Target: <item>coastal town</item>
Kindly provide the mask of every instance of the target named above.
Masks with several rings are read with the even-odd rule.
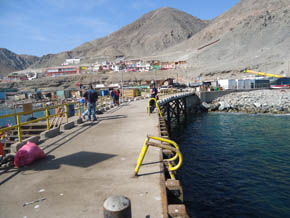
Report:
[[[289,133],[290,129],[290,25],[290,9],[289,0],[272,0],[190,1],[123,1],[89,1],[81,2],[76,0],[48,1],[24,1],[7,1],[1,2],[2,16],[0,24],[3,47],[0,54],[0,218],[20,217],[27,218],[81,218],[160,218],[285,217],[290,217],[289,161],[290,157]]]
[[[117,72],[121,72],[119,71],[128,72],[145,72],[157,70],[166,70],[181,69],[186,66],[186,61],[168,62],[162,62],[157,60],[153,60],[147,61],[140,59],[124,60],[124,58],[117,58],[115,62],[104,61],[100,63],[90,64],[86,64],[80,65],[81,59],[77,58],[71,59],[66,59],[64,63],[60,66],[51,67],[40,69],[33,70],[33,69],[17,72],[12,72],[8,75],[2,78],[1,78],[0,82],[4,83],[18,81],[31,80],[40,78],[45,77],[56,77],[72,75],[79,74],[89,74],[101,72],[110,72],[108,71]]]

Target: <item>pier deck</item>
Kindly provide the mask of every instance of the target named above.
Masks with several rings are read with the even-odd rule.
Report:
[[[147,100],[130,103],[117,109],[115,108],[105,114],[98,116],[98,121],[93,123],[88,121],[40,144],[47,154],[47,158],[36,162],[29,166],[19,169],[11,169],[7,172],[0,171],[0,217],[25,217],[29,218],[38,217],[46,218],[67,217],[103,218],[103,203],[106,198],[113,195],[123,195],[130,198],[132,206],[132,217],[145,218],[163,218],[161,189],[160,182],[161,171],[160,158],[160,150],[156,148],[150,148],[139,172],[139,177],[133,177],[134,171],[139,153],[147,134],[155,135],[159,134],[157,114],[149,116],[146,113]],[[33,201],[44,197],[43,201],[22,207],[24,203]]]

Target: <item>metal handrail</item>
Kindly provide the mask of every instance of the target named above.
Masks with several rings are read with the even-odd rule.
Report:
[[[135,176],[137,176],[145,156],[149,147],[150,146],[157,147],[162,149],[166,149],[172,151],[176,153],[175,156],[169,159],[165,159],[164,161],[168,162],[168,168],[170,175],[172,179],[175,179],[173,172],[178,170],[181,166],[183,161],[182,155],[179,149],[179,147],[174,141],[167,139],[159,137],[153,136],[147,136],[145,140],[140,153],[137,161],[137,165],[135,169]],[[170,144],[170,145],[154,143],[155,142],[150,142],[150,138],[151,139],[158,141],[163,142]],[[178,158],[179,158],[179,162],[174,166],[171,166],[173,165],[169,162],[176,160]],[[174,146],[169,146],[172,145]]]
[[[160,108],[156,99],[157,98],[150,98],[148,102],[148,115],[150,115],[150,105],[151,101],[155,101],[155,104],[159,112],[161,118],[163,118]]]
[[[79,116],[81,116],[81,107],[79,102],[71,102],[69,103],[65,103],[63,104],[46,107],[33,110],[29,112],[19,112],[6,115],[2,115],[1,114],[0,119],[11,117],[16,117],[16,120],[17,124],[9,127],[7,127],[0,129],[0,133],[5,133],[3,132],[8,131],[14,129],[18,129],[18,138],[19,142],[22,142],[22,138],[21,127],[22,126],[40,121],[45,120],[46,120],[47,128],[49,131],[50,127],[49,119],[53,117],[58,116],[58,114],[50,115],[49,112],[50,109],[54,109],[62,107],[65,107],[65,111],[64,113],[66,118],[66,122],[68,122],[68,105],[73,105],[78,104],[78,106],[75,110],[79,110]],[[21,122],[20,117],[22,115],[27,115],[31,114],[35,112],[39,112],[41,111],[45,111],[45,116],[43,117],[38,118],[34,120],[23,122]]]

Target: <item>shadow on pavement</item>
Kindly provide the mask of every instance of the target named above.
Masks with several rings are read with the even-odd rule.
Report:
[[[24,175],[28,175],[36,173],[35,171],[53,170],[58,169],[63,165],[67,165],[79,167],[83,168],[87,168],[105,160],[115,157],[117,155],[103,153],[99,153],[82,151],[77,153],[76,153],[59,158],[55,159],[54,158],[56,157],[52,155],[48,155],[45,159],[38,160],[32,163],[31,165],[25,166],[22,168],[11,168],[13,169],[7,171],[7,173],[12,173],[11,175],[1,181],[0,182],[0,186],[14,177],[18,174],[21,173]],[[29,170],[35,170],[32,172],[27,173],[25,172]]]
[[[116,115],[112,116],[108,116],[100,117],[98,119],[99,121],[106,120],[119,119],[126,118],[129,116],[123,115]]]
[[[33,170],[37,171],[50,170],[58,169],[63,165],[67,165],[84,168],[87,168],[101,162],[116,156],[117,155],[102,153],[90,152],[84,151],[83,151],[75,153],[60,158],[56,158],[56,160],[54,155],[48,155],[47,158],[37,161],[37,163],[31,165],[26,168],[28,170]]]
[[[163,171],[155,171],[157,172],[152,172],[148,173],[138,174],[138,177],[142,176],[146,176],[150,175],[159,174],[163,173]]]

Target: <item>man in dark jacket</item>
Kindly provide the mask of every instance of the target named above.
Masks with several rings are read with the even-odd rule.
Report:
[[[98,98],[97,92],[93,89],[92,85],[91,85],[89,90],[85,92],[84,96],[82,96],[86,99],[87,103],[88,115],[88,120],[91,120],[91,115],[92,115],[94,122],[96,119],[96,102]]]

